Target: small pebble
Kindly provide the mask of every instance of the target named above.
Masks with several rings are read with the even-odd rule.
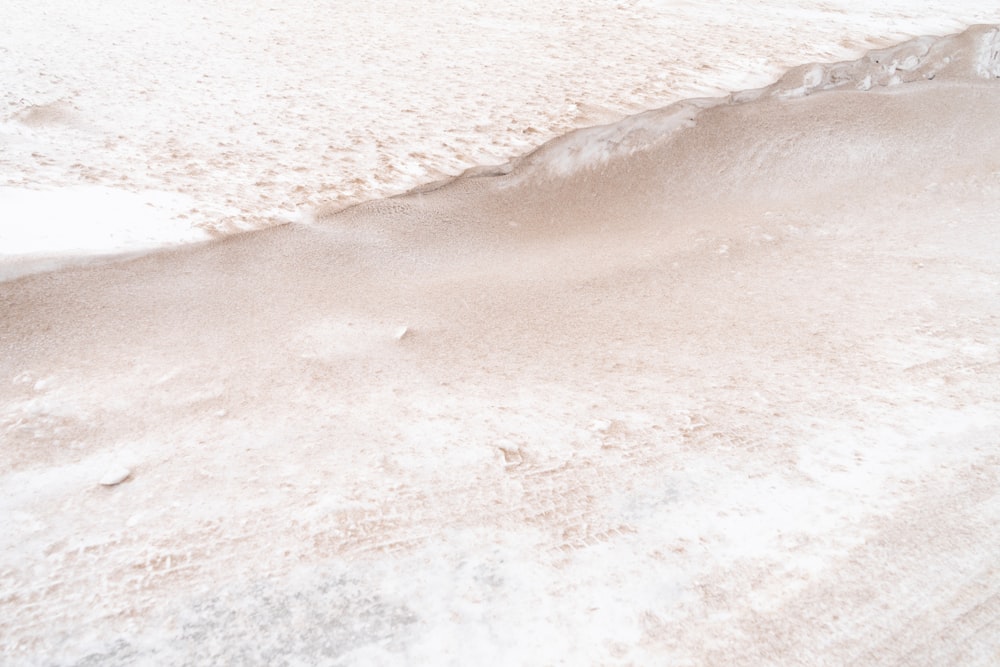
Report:
[[[128,479],[131,474],[131,470],[119,465],[114,465],[106,471],[104,475],[100,480],[100,484],[104,486],[114,486],[119,484]]]

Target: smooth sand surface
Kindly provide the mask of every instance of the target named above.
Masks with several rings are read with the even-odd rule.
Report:
[[[498,169],[293,224],[127,261],[34,275],[0,284],[0,425],[3,429],[0,632],[4,659],[12,664],[995,664],[1000,658],[1000,392],[1000,30],[984,25],[952,38],[916,40],[849,64],[799,67],[769,88],[716,100],[692,101],[558,139]]]

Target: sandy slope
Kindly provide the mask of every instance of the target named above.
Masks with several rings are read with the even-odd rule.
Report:
[[[997,429],[1000,424],[1000,314],[997,227],[1000,208],[1000,39],[996,28],[977,28],[958,38],[910,43],[847,66],[797,68],[770,89],[653,112],[619,126],[575,133],[497,170],[404,197],[369,203],[307,225],[289,225],[127,262],[38,275],[0,284],[0,425],[4,429],[2,511],[10,519],[0,555],[0,633],[10,663],[525,664],[994,664],[1000,657],[1000,504]],[[97,483],[113,465],[129,466],[133,476],[116,487]]]

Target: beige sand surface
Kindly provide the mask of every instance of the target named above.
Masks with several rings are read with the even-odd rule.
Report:
[[[1000,29],[981,26],[955,38],[910,42],[849,65],[799,67],[770,88],[717,101],[690,103],[565,137],[501,169],[320,218],[130,261],[30,276],[0,284],[0,426],[3,430],[0,651],[8,664],[584,664],[991,665],[1000,660],[1000,449],[1000,213]]]

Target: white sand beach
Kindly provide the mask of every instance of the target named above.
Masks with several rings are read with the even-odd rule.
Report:
[[[394,1],[336,10],[307,4],[107,3],[84,10],[63,1],[14,1],[0,35],[0,389],[0,663],[15,665],[471,665],[938,665],[1000,662],[1000,207],[1000,8],[982,3],[744,3],[518,3],[471,10],[457,1],[421,11]]]

